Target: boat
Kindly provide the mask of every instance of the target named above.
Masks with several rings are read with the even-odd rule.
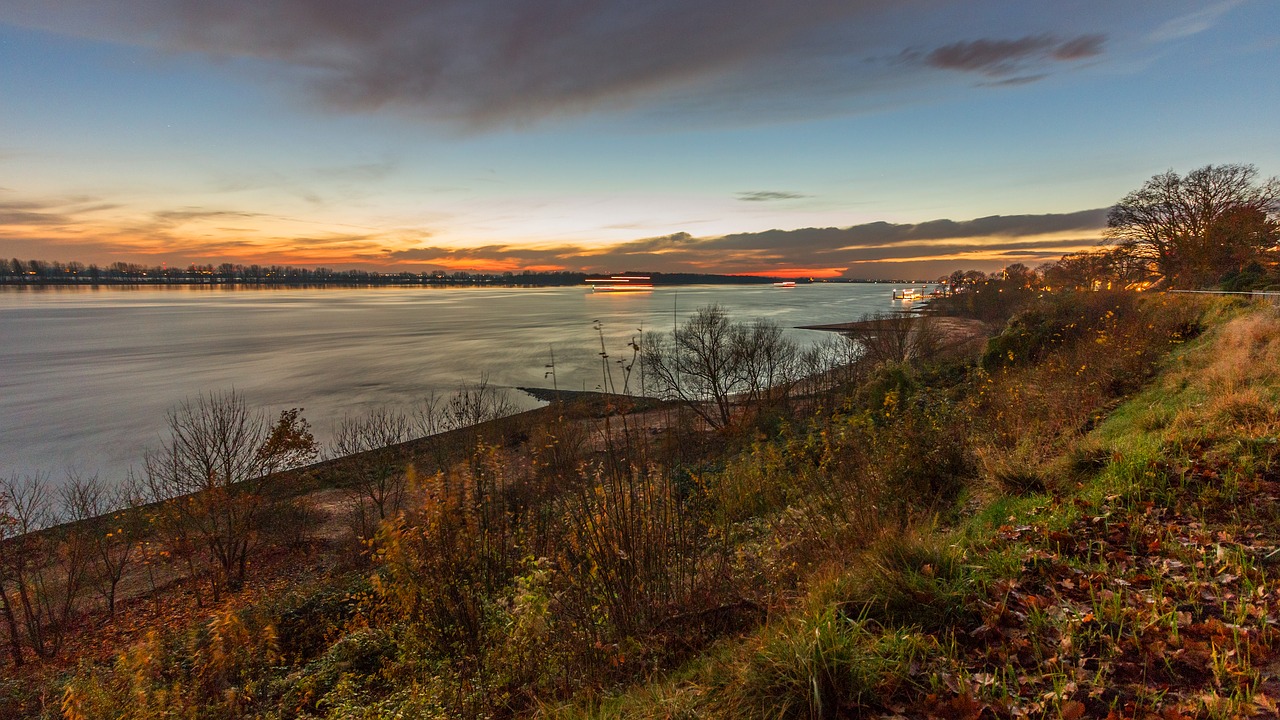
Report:
[[[653,285],[649,276],[621,275],[604,278],[587,278],[586,282],[591,286],[593,292],[599,293],[612,292],[644,292],[653,290]]]
[[[915,288],[908,288],[900,290],[893,290],[893,299],[896,300],[912,301],[924,298],[922,290]]]
[[[792,288],[796,287],[796,281],[781,281],[773,283],[774,287],[783,288]]]

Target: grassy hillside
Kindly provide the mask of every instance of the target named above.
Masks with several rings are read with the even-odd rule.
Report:
[[[559,707],[547,714],[556,717],[1029,717],[1189,718],[1276,717],[1280,680],[1276,651],[1280,598],[1273,581],[1280,564],[1280,317],[1274,307],[1242,309],[1210,307],[1209,332],[1174,351],[1153,384],[1115,409],[1088,434],[1072,436],[1037,474],[1047,487],[1013,495],[991,475],[962,518],[884,535],[854,559],[814,582],[801,601],[743,639],[728,642],[671,678],[591,704]]]
[[[1036,298],[975,358],[921,358],[907,364],[859,365],[829,392],[742,416],[727,430],[708,433],[672,409],[587,420],[556,418],[532,429],[523,445],[485,446],[444,472],[429,475],[408,467],[414,491],[408,510],[368,540],[368,565],[330,574],[174,630],[157,629],[107,662],[88,662],[23,698],[23,714],[70,718],[695,717],[1246,717],[1272,707],[1271,651],[1280,602],[1267,579],[1280,554],[1277,532],[1280,316],[1274,308],[1154,295],[1087,293]]]

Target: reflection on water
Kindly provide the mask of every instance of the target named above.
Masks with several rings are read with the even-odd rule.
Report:
[[[699,286],[658,289],[650,293],[593,294],[580,288],[297,288],[235,289],[202,287],[0,288],[0,474],[45,471],[57,478],[71,468],[121,479],[163,435],[165,412],[181,400],[205,392],[236,388],[253,403],[273,410],[301,406],[320,440],[326,440],[338,418],[386,403],[407,408],[430,392],[445,393],[485,375],[498,386],[550,386],[544,375],[552,346],[560,388],[594,390],[602,384],[598,322],[613,358],[629,357],[628,341],[641,330],[668,330],[700,307],[720,303],[736,318],[768,317],[784,327],[848,321],[891,306],[889,285],[829,284],[780,289],[769,286]],[[793,337],[802,343],[823,339],[825,333],[793,330]],[[511,396],[527,408],[538,403],[519,392]]]

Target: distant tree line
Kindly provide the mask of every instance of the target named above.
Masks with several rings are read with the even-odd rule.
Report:
[[[152,284],[213,285],[236,284],[266,285],[479,285],[516,286],[571,286],[584,284],[588,273],[565,271],[533,271],[490,273],[464,271],[388,272],[248,264],[191,264],[184,268],[117,262],[102,266],[91,263],[15,259],[0,262],[0,284],[52,285],[65,284]],[[651,273],[652,282],[659,285],[769,283],[779,278],[691,273]]]
[[[478,273],[474,272],[388,272],[248,264],[192,264],[183,268],[118,262],[103,266],[91,263],[30,260],[24,261],[14,258],[0,264],[0,282],[14,284],[348,284],[353,285],[488,284],[511,285],[573,285],[584,283],[587,274],[575,272]]]

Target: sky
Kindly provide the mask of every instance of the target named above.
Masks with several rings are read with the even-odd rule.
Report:
[[[487,270],[675,271],[862,278],[930,278],[958,269],[996,270],[1016,261],[1032,266],[1099,244],[1108,207],[1154,174],[1222,163],[1252,163],[1265,177],[1280,173],[1280,3],[1276,0],[793,0],[380,0],[0,0],[0,258],[180,266],[225,262],[390,270]]]

